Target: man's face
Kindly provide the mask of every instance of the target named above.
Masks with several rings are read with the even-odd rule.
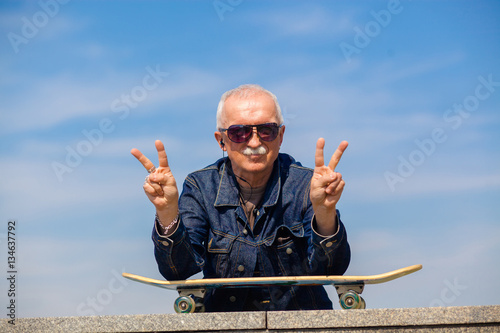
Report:
[[[278,155],[283,138],[285,126],[279,129],[278,136],[272,141],[264,141],[260,139],[255,128],[248,142],[236,143],[229,139],[226,132],[215,132],[215,136],[218,142],[222,139],[229,158],[232,163],[233,170],[235,174],[246,179],[253,179],[272,174],[273,164]],[[231,96],[225,101],[222,122],[223,127],[227,128],[232,125],[257,125],[267,123],[275,123],[279,124],[276,114],[274,100],[264,92],[244,99],[235,96]],[[262,152],[249,154],[247,147],[255,151],[258,147]]]

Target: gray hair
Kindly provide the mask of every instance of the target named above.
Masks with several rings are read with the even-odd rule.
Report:
[[[274,94],[260,86],[256,84],[245,84],[233,89],[226,92],[222,95],[218,105],[216,117],[217,126],[217,130],[223,127],[222,123],[222,119],[224,104],[227,99],[231,96],[236,96],[240,98],[247,98],[259,94],[263,93],[269,95],[273,99],[275,106],[275,110],[279,125],[283,124],[284,120],[282,114],[277,98]]]

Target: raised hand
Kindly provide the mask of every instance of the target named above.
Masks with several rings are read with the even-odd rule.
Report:
[[[336,217],[336,206],[342,194],[345,184],[341,174],[335,171],[336,168],[342,156],[348,145],[348,141],[342,141],[332,156],[327,167],[324,162],[324,152],[325,140],[321,138],[317,140],[315,156],[315,167],[313,176],[311,182],[310,197],[315,214],[318,231],[324,235],[331,235],[337,230]]]
[[[163,143],[159,140],[155,140],[155,145],[158,152],[159,167],[155,168],[154,164],[136,148],[131,149],[131,154],[139,160],[139,162],[151,173],[147,176],[143,186],[143,188],[147,196],[156,208],[160,221],[167,223],[175,218],[178,213],[178,199],[179,195],[175,179],[169,167],[167,157]]]

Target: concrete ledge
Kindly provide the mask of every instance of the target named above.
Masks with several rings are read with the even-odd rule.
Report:
[[[266,326],[266,312],[240,312],[238,313],[209,313],[175,314],[108,316],[74,317],[34,318],[21,318],[16,320],[14,325],[8,324],[6,319],[2,319],[0,332],[107,332],[191,332],[214,331],[243,331],[247,330],[254,331],[263,331]]]
[[[421,332],[428,331],[432,328],[448,328],[481,327],[483,332],[485,327],[492,327],[492,331],[500,332],[500,306],[479,306],[477,307],[451,307],[429,308],[391,309],[376,309],[341,311],[310,311],[268,312],[267,317],[267,328],[271,330],[279,330],[280,332],[288,330],[307,329],[323,332],[330,331],[324,329],[364,329],[364,331],[379,331],[409,328]]]
[[[500,332],[500,305],[490,306],[391,309],[304,311],[270,312],[210,313],[186,314],[142,315],[79,317],[32,318],[21,318],[16,320],[14,325],[8,324],[7,318],[1,320],[0,331],[5,332],[212,332],[216,331],[233,332],[338,332],[346,331],[367,332],[387,332],[396,330],[406,332]]]

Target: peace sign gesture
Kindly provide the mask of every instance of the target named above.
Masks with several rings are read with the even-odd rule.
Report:
[[[143,188],[147,196],[156,208],[160,221],[163,221],[167,223],[175,219],[178,213],[178,191],[175,179],[169,167],[167,157],[163,143],[159,140],[155,140],[155,146],[158,152],[159,167],[155,168],[154,164],[136,148],[131,149],[131,154],[136,157],[149,173],[143,185]]]
[[[331,235],[337,230],[336,217],[336,206],[342,194],[345,184],[341,174],[335,171],[335,169],[348,145],[348,141],[342,141],[332,156],[327,167],[324,162],[324,152],[325,140],[321,138],[317,140],[315,156],[315,168],[311,182],[310,193],[310,197],[315,214],[318,230],[323,235]]]

